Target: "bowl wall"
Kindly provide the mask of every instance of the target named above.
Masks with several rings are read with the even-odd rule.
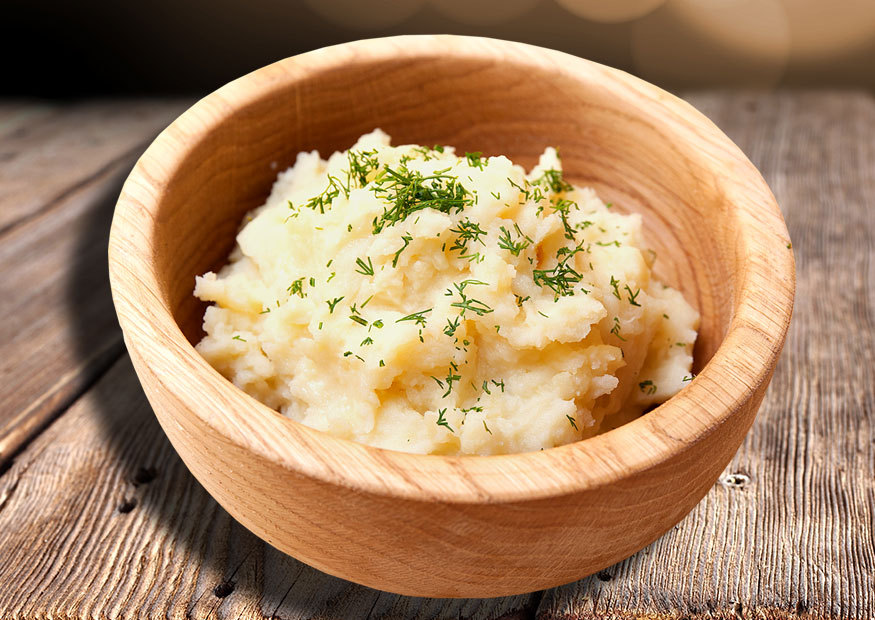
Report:
[[[110,254],[113,294],[132,360],[163,428],[194,475],[235,518],[274,546],[326,572],[384,590],[425,596],[496,596],[545,588],[583,577],[634,553],[677,523],[711,487],[749,429],[782,345],[792,307],[793,264],[781,215],[761,177],[730,140],[688,105],[626,74],[559,53],[523,45],[475,38],[428,36],[358,42],[287,59],[235,81],[195,105],[163,133],[138,163],[123,191],[113,225]],[[243,214],[263,203],[278,172],[292,164],[298,151],[317,149],[324,155],[349,147],[360,135],[377,127],[389,132],[394,143],[451,144],[459,150],[503,154],[529,168],[546,146],[559,146],[569,181],[595,186],[603,199],[643,215],[647,241],[658,254],[658,277],[679,288],[703,316],[695,353],[699,377],[679,395],[640,419],[596,438],[543,452],[499,457],[426,457],[379,450],[333,438],[290,421],[252,400],[213,371],[190,346],[200,339],[203,307],[192,295],[194,276],[224,264]]]

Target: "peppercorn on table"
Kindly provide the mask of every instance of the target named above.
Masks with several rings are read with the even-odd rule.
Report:
[[[555,589],[499,599],[455,600],[418,599],[380,592],[327,576],[271,548],[241,527],[205,493],[178,458],[151,413],[126,354],[109,295],[105,250],[112,210],[125,175],[154,135],[190,103],[164,100],[96,101],[62,105],[0,100],[0,408],[0,617],[30,619],[54,617],[224,618],[395,617],[560,618],[752,618],[819,617],[866,618],[875,616],[875,283],[875,97],[851,92],[743,93],[716,91],[687,93],[685,97],[726,131],[759,167],[781,204],[793,241],[798,273],[795,315],[783,355],[751,434],[711,492],[672,532],[630,558],[591,577]]]

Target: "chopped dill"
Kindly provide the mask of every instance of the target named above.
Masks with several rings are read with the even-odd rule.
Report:
[[[479,263],[483,262],[484,258],[478,251],[474,253],[465,255],[460,255],[459,258],[466,259],[470,262],[475,262]]]
[[[556,297],[573,295],[573,285],[578,283],[582,280],[582,275],[568,265],[567,260],[560,260],[554,268],[545,270],[533,270],[532,275],[535,284],[541,287],[547,286],[554,291]]]
[[[461,254],[467,251],[467,244],[471,241],[486,246],[481,237],[487,233],[477,223],[465,218],[458,223],[458,228],[452,228],[448,231],[458,235],[455,240],[453,245],[450,247],[450,251],[459,250]]]
[[[619,289],[619,280],[615,279],[615,277],[611,274],[610,285],[613,289],[613,295],[618,299],[622,299]]]
[[[462,301],[450,303],[450,305],[461,309],[460,316],[464,317],[467,310],[475,313],[479,316],[493,312],[493,309],[483,302],[479,300],[469,298],[465,292],[466,287],[470,285],[488,285],[488,283],[482,281],[470,279],[467,279],[461,282],[453,284]]]
[[[438,426],[442,426],[446,428],[451,432],[454,432],[445,418],[445,415],[447,411],[447,408],[443,408],[438,410],[438,419],[436,423]]]
[[[640,390],[644,393],[650,395],[654,394],[657,390],[656,384],[651,380],[646,380],[638,384]]]
[[[456,365],[451,361],[451,368],[448,369],[448,373],[445,379],[445,383],[447,384],[447,388],[446,392],[442,396],[443,398],[447,397],[451,392],[453,387],[453,383],[457,382],[461,380],[461,376],[455,373],[457,369]]]
[[[461,317],[458,316],[452,321],[448,318],[447,321],[448,325],[443,329],[443,333],[450,337],[453,337],[460,324]]]
[[[374,276],[374,270],[372,262],[370,257],[367,257],[367,265],[361,258],[357,258],[355,262],[358,267],[355,271],[363,275],[368,276]]]
[[[572,241],[576,241],[575,234],[575,228],[569,223],[568,218],[572,207],[576,210],[580,210],[576,202],[563,198],[552,200],[552,207],[559,217],[563,225],[565,232],[565,237]]]
[[[342,191],[348,196],[349,192],[349,188],[342,185],[337,178],[330,175],[328,177],[329,184],[323,192],[312,198],[305,204],[306,207],[315,210],[318,208],[320,213],[324,214],[326,209],[330,207],[334,199],[338,197]]]
[[[359,315],[355,314],[351,314],[348,318],[353,321],[359,324],[360,325],[367,327],[369,325],[368,321]]]
[[[562,170],[552,169],[547,169],[540,178],[534,181],[534,184],[539,184],[544,185],[550,189],[553,193],[560,193],[570,191],[574,188],[568,182],[564,180]]]
[[[348,165],[348,186],[352,188],[352,181],[355,181],[359,187],[363,187],[367,185],[369,175],[378,170],[380,166],[378,156],[376,150],[356,152],[350,149],[347,153]]]
[[[301,298],[303,298],[307,295],[303,292],[303,284],[306,277],[302,277],[292,282],[292,283],[287,289],[290,295],[297,295]]]
[[[517,224],[514,225],[517,235],[517,239],[515,242],[511,237],[511,232],[502,225],[500,228],[501,233],[498,240],[498,246],[509,251],[515,256],[519,256],[521,252],[529,246],[534,241],[522,233]]]
[[[337,304],[343,299],[344,299],[344,296],[342,296],[334,299],[330,301],[326,300],[326,304],[328,305],[329,309],[329,313],[332,314]]]
[[[381,169],[373,181],[375,194],[388,202],[381,215],[374,218],[372,225],[374,235],[386,228],[404,220],[415,212],[428,208],[434,209],[448,214],[461,212],[465,207],[472,204],[471,193],[459,183],[457,177],[441,174],[425,176],[418,172],[409,170],[404,164],[395,169],[388,166]]]
[[[628,299],[630,304],[634,306],[641,306],[641,304],[636,301],[637,298],[640,293],[640,288],[633,293],[631,289],[628,284],[624,287],[628,294]]]
[[[411,235],[404,234],[401,238],[403,242],[403,246],[395,252],[392,262],[392,267],[396,267],[401,253],[405,250],[413,239]]]
[[[482,152],[466,152],[465,157],[469,166],[478,168],[482,171],[487,162],[482,159]]]
[[[398,323],[405,321],[414,321],[418,325],[425,327],[426,321],[425,314],[432,311],[432,308],[419,311],[398,319],[395,321]]]
[[[615,316],[613,319],[613,326],[610,333],[615,335],[619,339],[625,342],[626,340],[620,333],[621,328],[618,317]]]

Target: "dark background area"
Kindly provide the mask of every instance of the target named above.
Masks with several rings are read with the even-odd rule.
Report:
[[[533,0],[193,0],[46,2],[3,0],[0,21],[0,47],[4,70],[0,96],[74,98],[91,96],[161,94],[205,94],[228,81],[275,60],[328,45],[364,38],[421,33],[453,33],[515,40],[553,48],[624,69],[667,88],[725,86],[763,88],[788,87],[843,87],[875,90],[875,1],[871,0]]]

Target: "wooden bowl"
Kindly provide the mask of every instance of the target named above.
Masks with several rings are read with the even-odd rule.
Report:
[[[140,159],[124,186],[113,220],[109,253],[113,296],[132,361],[161,425],[192,473],[233,517],[272,545],[325,572],[372,587],[403,594],[448,597],[499,596],[547,588],[586,576],[636,552],[679,522],[710,489],[750,428],[783,344],[791,314],[794,289],[794,263],[782,214],[761,175],[725,135],[688,104],[628,74],[557,52],[516,43],[452,36],[412,36],[350,43],[283,60],[234,81],[198,102],[164,131]],[[395,143],[450,144],[462,150],[506,155],[528,168],[547,145],[559,146],[570,181],[595,186],[604,199],[643,214],[649,243],[658,253],[659,278],[680,289],[703,316],[695,350],[697,378],[674,398],[641,418],[600,436],[546,451],[493,457],[420,456],[378,449],[338,439],[285,418],[245,394],[211,368],[192,346],[201,336],[203,305],[192,296],[194,276],[224,264],[243,214],[264,202],[277,172],[291,164],[299,151],[317,149],[324,155],[346,147],[376,126],[388,131]]]

